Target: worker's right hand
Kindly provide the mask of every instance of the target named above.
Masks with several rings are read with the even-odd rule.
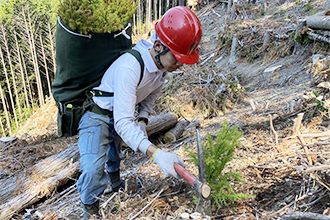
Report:
[[[177,173],[174,168],[174,164],[177,163],[178,163],[183,166],[184,166],[183,160],[174,154],[167,152],[164,151],[160,149],[156,149],[158,150],[154,153],[153,158],[154,162],[156,162],[160,168],[164,173],[167,176],[171,175],[172,176],[176,178],[180,178],[180,177]]]

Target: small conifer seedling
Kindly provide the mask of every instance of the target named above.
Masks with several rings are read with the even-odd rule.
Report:
[[[223,171],[225,168],[227,163],[233,159],[235,148],[240,144],[239,139],[241,135],[241,132],[237,130],[237,127],[229,127],[226,121],[222,124],[222,129],[218,132],[215,140],[213,141],[211,136],[208,132],[206,142],[202,144],[203,148],[205,162],[206,174],[207,181],[210,186],[212,191],[211,196],[215,203],[220,207],[223,205],[228,205],[227,201],[228,202],[233,202],[233,201],[250,197],[250,195],[239,193],[235,193],[230,182],[232,180],[239,182],[243,182],[240,176],[240,173],[234,172],[230,172],[224,173]],[[198,158],[196,154],[187,149],[192,160],[198,166]]]

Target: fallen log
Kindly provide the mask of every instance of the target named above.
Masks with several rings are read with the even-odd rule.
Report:
[[[304,220],[302,219],[311,220],[330,220],[330,216],[325,215],[316,213],[307,212],[303,212],[295,211],[296,212],[291,212],[284,215],[282,218],[286,220]]]
[[[9,178],[6,180],[1,181],[0,196],[0,200],[2,203],[0,206],[0,219],[8,219],[15,214],[14,213],[22,210],[26,207],[38,201],[43,197],[48,195],[57,187],[66,182],[69,178],[74,176],[79,171],[79,166],[77,165],[79,157],[78,144],[73,144],[63,151],[49,157],[36,164],[25,172],[25,176],[13,177]]]
[[[163,138],[165,143],[169,143],[173,141],[175,141],[180,138],[183,133],[184,129],[188,126],[189,122],[184,119],[182,119],[174,126],[176,127],[171,128],[169,131],[164,134],[164,138]]]
[[[5,203],[6,202],[11,198],[12,198],[15,192],[17,186],[16,179],[18,179],[14,176],[9,177],[4,179],[1,179],[0,184],[0,198],[1,204]]]
[[[328,16],[324,13],[326,12],[320,12],[311,16],[306,17],[306,22],[307,26],[313,29],[319,29],[326,30],[330,30],[330,16]]]
[[[177,124],[177,117],[173,112],[169,112],[169,113],[160,114],[149,118],[149,122],[146,128],[147,133],[149,137],[154,135],[168,130],[173,127]]]
[[[52,191],[59,186],[65,183],[73,176],[78,172],[80,163],[79,161],[78,161],[70,165],[69,165],[59,172],[54,176],[49,178],[30,187],[28,190],[12,199],[6,203],[0,206],[0,219],[6,220],[11,218],[14,214],[22,210],[38,201],[42,198],[51,194]]]
[[[48,179],[53,178],[73,163],[78,161],[79,157],[78,144],[73,144],[66,149],[43,160],[32,167],[26,170],[24,176],[12,177],[2,180],[1,179],[0,198],[1,203],[0,210],[0,219],[4,219],[3,216],[9,215],[3,212],[9,212],[20,211],[25,207],[32,204],[37,201],[38,201],[44,193],[43,191],[48,192],[42,188],[40,184],[44,184]],[[40,192],[36,197],[38,200],[34,201],[35,200],[30,198],[20,202],[23,204],[20,204],[23,208],[15,208],[15,205],[12,204],[13,200],[15,200],[19,197],[28,192],[31,192],[31,187],[38,192],[38,185]],[[56,187],[60,186],[64,181],[57,179],[58,185],[54,186]],[[63,176],[63,180],[69,177],[67,176]],[[5,209],[9,207],[13,207],[9,209]],[[75,173],[70,176],[71,178]],[[26,206],[22,205],[26,203]]]

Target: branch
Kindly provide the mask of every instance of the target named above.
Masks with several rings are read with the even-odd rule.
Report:
[[[164,190],[164,188],[160,190],[160,191],[154,199],[150,202],[143,208],[135,215],[131,218],[129,219],[132,220],[134,219],[140,214],[149,206],[157,199]]]
[[[270,113],[270,125],[271,129],[274,134],[275,138],[275,142],[277,146],[278,144],[278,135],[273,126],[272,116]]]

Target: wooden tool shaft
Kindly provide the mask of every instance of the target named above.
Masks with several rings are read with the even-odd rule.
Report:
[[[176,172],[183,178],[191,185],[194,186],[194,184],[197,179],[197,177],[196,177],[188,171],[183,167],[177,163],[176,163],[174,167]]]
[[[192,185],[197,192],[205,198],[208,198],[210,194],[211,189],[210,188],[208,185],[203,183],[196,177],[178,163],[175,163],[174,167],[176,172],[183,178],[191,185]]]

